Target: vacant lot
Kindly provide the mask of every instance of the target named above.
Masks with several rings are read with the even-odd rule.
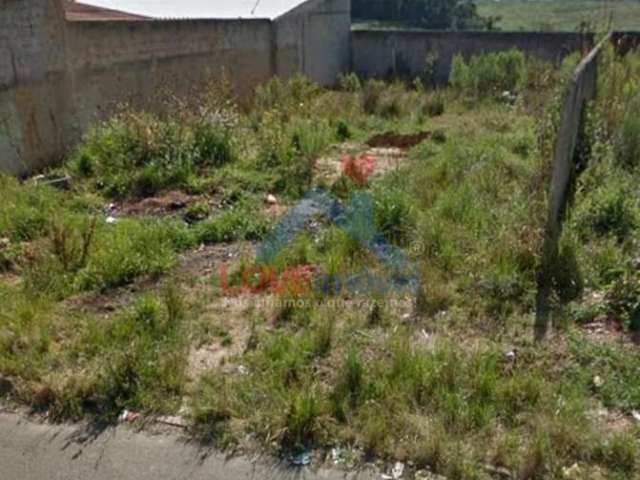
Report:
[[[406,465],[403,478],[428,478],[429,472],[452,478],[637,478],[640,395],[640,355],[632,340],[639,323],[638,233],[640,226],[638,175],[640,118],[632,100],[638,94],[639,57],[615,60],[608,51],[603,63],[599,103],[592,106],[580,149],[583,169],[564,237],[554,287],[554,333],[542,344],[532,340],[535,288],[558,103],[574,58],[558,71],[511,52],[456,63],[450,88],[434,90],[421,83],[366,81],[347,75],[336,92],[323,90],[301,78],[271,82],[258,90],[251,109],[239,110],[222,82],[189,101],[170,100],[163,115],[126,110],[91,131],[59,170],[23,182],[0,176],[0,393],[7,401],[46,413],[51,420],[97,418],[114,421],[126,410],[141,414],[140,422],[165,415],[180,416],[194,438],[236,451],[261,449],[305,463],[310,452],[314,465],[325,461],[351,468],[373,459],[384,470],[398,461]]]
[[[636,0],[618,0],[608,1],[586,0],[477,0],[478,11],[481,16],[488,17],[502,17],[497,24],[498,29],[506,31],[582,31],[605,30],[611,17],[613,29],[620,30],[636,31],[640,30],[640,3]]]

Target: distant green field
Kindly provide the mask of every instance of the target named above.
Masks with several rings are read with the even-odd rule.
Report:
[[[586,0],[477,0],[478,10],[481,16],[499,16],[503,18],[496,26],[501,30],[517,30],[578,31],[582,23],[588,25],[593,29],[602,29],[606,26],[611,14],[613,21],[613,25],[616,30],[640,30],[640,0],[612,0],[608,1]]]

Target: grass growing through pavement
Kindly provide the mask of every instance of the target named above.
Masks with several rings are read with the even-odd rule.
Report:
[[[95,416],[114,420],[125,408],[152,416],[179,413],[191,419],[191,434],[225,447],[263,448],[285,455],[311,449],[338,447],[339,461],[407,462],[407,475],[426,470],[452,478],[559,478],[627,478],[638,476],[638,429],[629,413],[640,408],[639,355],[628,339],[638,313],[638,283],[635,247],[640,211],[636,201],[635,112],[627,106],[636,94],[637,57],[604,60],[600,103],[592,108],[589,131],[591,160],[580,178],[574,209],[563,240],[562,275],[557,275],[557,332],[546,345],[534,345],[531,339],[535,279],[544,215],[549,120],[540,121],[541,104],[549,110],[561,75],[509,53],[506,64],[520,66],[505,74],[494,56],[458,66],[485,73],[488,91],[461,80],[451,88],[431,91],[417,81],[410,85],[343,77],[340,90],[326,91],[302,78],[272,82],[258,89],[252,109],[241,113],[220,89],[204,93],[196,111],[179,104],[161,115],[125,111],[89,133],[61,170],[72,174],[70,190],[57,190],[37,182],[0,177],[4,201],[0,206],[0,376],[13,386],[2,395],[61,420]],[[341,227],[315,217],[269,263],[257,262],[253,247],[311,186],[320,186],[347,205],[368,197],[372,215]],[[387,244],[401,248],[419,273],[419,288],[415,295],[346,289],[339,281],[365,271],[383,275],[389,271],[364,243],[375,230]],[[366,182],[340,175],[341,157],[365,152],[376,157],[376,168]],[[403,150],[365,146],[370,136],[391,132],[411,134],[430,131],[419,144]],[[506,82],[518,95],[513,104],[481,92],[501,91]],[[307,280],[320,277],[324,280],[320,292]],[[256,293],[229,293],[244,286]]]

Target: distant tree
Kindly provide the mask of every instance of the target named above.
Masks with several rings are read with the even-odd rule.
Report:
[[[386,20],[406,23],[432,29],[485,29],[491,27],[495,19],[488,20],[481,18],[478,14],[474,0],[353,0],[353,18],[367,20]]]

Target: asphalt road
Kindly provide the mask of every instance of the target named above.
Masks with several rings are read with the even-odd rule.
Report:
[[[282,479],[334,480],[347,478],[372,479],[371,475],[346,476],[341,472],[325,470],[313,471],[308,468],[294,468],[262,460],[254,461],[241,457],[228,460],[218,452],[207,450],[198,445],[187,443],[177,435],[169,434],[154,435],[134,431],[126,427],[105,428],[71,425],[55,426],[37,423],[15,414],[0,412],[0,480],[123,480],[127,479],[144,480],[238,480],[253,479],[257,480]]]

